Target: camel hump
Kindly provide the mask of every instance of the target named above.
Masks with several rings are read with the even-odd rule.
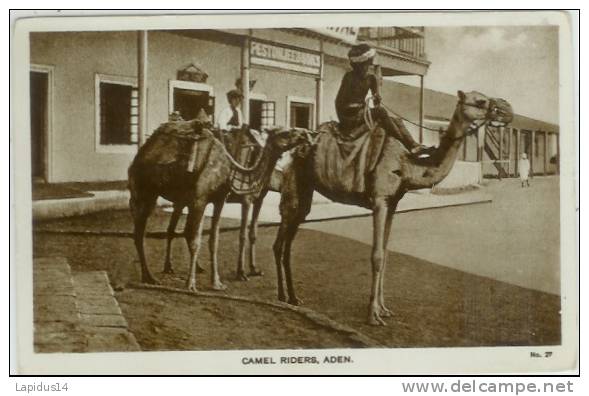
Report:
[[[382,128],[377,128],[372,131],[365,126],[344,133],[340,131],[338,123],[326,123],[319,126],[320,135],[317,141],[314,156],[314,167],[316,177],[321,185],[330,190],[346,193],[366,193],[370,188],[369,183],[372,173],[381,159],[381,155],[386,139],[386,134]]]

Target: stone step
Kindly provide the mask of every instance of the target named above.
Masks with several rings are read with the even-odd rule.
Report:
[[[139,351],[140,348],[134,336],[128,329],[128,325],[115,298],[106,273],[102,271],[72,273],[66,258],[58,257],[34,259],[33,279],[34,285],[34,345],[36,353],[63,352]]]
[[[129,331],[127,322],[123,315],[110,284],[107,274],[103,271],[77,272],[73,277],[75,291],[83,328],[87,335],[87,352],[139,351],[140,348],[133,334]]]
[[[87,345],[86,338],[81,325],[81,316],[77,304],[70,267],[66,259],[62,257],[53,257],[49,258],[35,258],[33,265],[33,278],[34,294],[33,298],[34,312],[34,346],[36,352],[83,352]]]

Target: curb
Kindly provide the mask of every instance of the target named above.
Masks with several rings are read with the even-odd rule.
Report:
[[[223,294],[218,294],[206,292],[193,292],[183,289],[158,285],[153,285],[138,283],[132,283],[127,287],[138,289],[164,291],[198,297],[227,299],[228,300],[243,302],[263,306],[267,306],[279,309],[291,311],[301,316],[317,325],[326,329],[331,330],[344,335],[349,339],[360,344],[364,347],[373,348],[380,348],[385,347],[377,341],[363,334],[352,328],[335,321],[326,316],[308,308],[300,307],[280,302],[273,302],[246,297]]]

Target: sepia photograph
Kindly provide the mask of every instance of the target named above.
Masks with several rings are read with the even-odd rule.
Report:
[[[575,140],[572,35],[568,14],[554,11],[488,12],[391,12],[249,15],[90,16],[18,19],[14,36],[13,105],[18,111],[13,128],[16,247],[15,257],[18,371],[23,374],[327,374],[542,373],[575,369],[578,355],[578,265],[575,218]]]

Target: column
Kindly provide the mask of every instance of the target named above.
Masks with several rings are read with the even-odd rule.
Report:
[[[419,132],[419,143],[422,144],[423,142],[423,134],[424,112],[424,76],[420,75],[420,86],[419,119],[419,125],[420,123]]]
[[[137,57],[138,75],[138,141],[137,143],[139,147],[143,145],[147,128],[147,91],[148,47],[148,34],[147,30],[137,31],[137,37],[138,59]]]
[[[507,176],[511,178],[511,146],[512,136],[512,132],[511,128],[507,127],[505,129],[508,134],[507,149],[507,161],[508,159],[507,168]]]
[[[317,127],[321,124],[322,120],[323,96],[323,90],[324,68],[324,61],[323,42],[321,39],[320,44],[320,70],[319,75],[316,79],[316,89],[315,108],[316,112],[315,117],[315,127]]]
[[[548,149],[547,151],[548,143],[548,132],[546,131],[543,132],[544,140],[544,146],[543,150],[544,160],[543,174],[545,175],[547,174],[548,164]]]
[[[557,174],[560,174],[560,133],[555,133],[556,137],[557,155]]]
[[[514,128],[514,129],[516,133],[515,152],[515,170],[514,174],[516,177],[519,176],[519,159],[521,155],[520,153],[521,149],[521,137],[520,130]]]
[[[480,127],[477,131],[476,135],[477,151],[477,162],[481,162],[483,158],[483,152],[480,140],[481,140],[480,136],[481,132],[481,128]],[[484,140],[483,143],[484,145]]]
[[[530,131],[531,140],[530,145],[530,154],[529,152],[530,159],[530,170],[531,168],[530,174],[530,178],[533,178],[534,172],[534,158],[536,153],[535,152],[535,141],[536,131],[531,130],[533,131]]]
[[[503,159],[503,143],[504,129],[503,127],[499,127],[499,161],[500,169],[503,169],[504,166],[502,161]],[[501,170],[498,171],[498,177],[500,181],[502,177]]]
[[[249,124],[250,102],[249,104],[250,96],[250,65],[249,61],[250,43],[250,38],[246,36],[243,41],[241,51],[241,89],[243,96],[242,106],[243,120],[244,123]]]

